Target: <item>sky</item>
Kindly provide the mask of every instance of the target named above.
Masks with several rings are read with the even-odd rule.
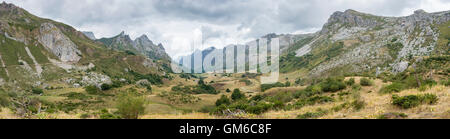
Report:
[[[133,39],[144,34],[155,43],[162,43],[169,55],[174,58],[188,54],[193,51],[192,44],[196,44],[201,37],[203,44],[195,49],[202,49],[212,46],[220,48],[230,44],[243,44],[270,33],[287,34],[311,33],[320,30],[331,14],[336,11],[343,11],[350,9],[381,16],[406,16],[421,8],[427,12],[434,12],[450,10],[450,0],[5,0],[9,3],[12,3],[38,16],[51,19],[68,24],[81,31],[92,31],[97,38],[114,36],[123,31]]]

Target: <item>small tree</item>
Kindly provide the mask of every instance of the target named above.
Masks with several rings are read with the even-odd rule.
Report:
[[[140,96],[135,92],[130,93],[130,92],[126,93],[122,93],[119,97],[117,105],[118,112],[121,116],[122,118],[127,119],[136,119],[140,116],[139,115],[144,113],[145,111],[145,106],[144,106],[146,101],[144,97]]]
[[[241,93],[239,89],[236,88],[236,90],[235,88],[231,96],[232,100],[235,100],[233,101],[238,100],[245,98],[245,95]]]
[[[227,96],[223,95],[222,94],[221,98],[218,99],[215,104],[217,105],[215,106],[225,105],[229,105],[231,103],[229,98]]]
[[[226,91],[227,93],[231,92],[231,90],[227,88]]]

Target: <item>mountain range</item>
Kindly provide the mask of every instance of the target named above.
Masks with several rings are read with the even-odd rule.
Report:
[[[323,25],[322,29],[315,33],[307,34],[285,34],[277,35],[273,33],[260,37],[269,39],[276,37],[280,38],[280,71],[284,73],[296,72],[298,77],[308,78],[315,77],[322,77],[358,73],[371,73],[377,75],[384,72],[389,73],[397,73],[405,71],[413,62],[417,58],[425,56],[431,56],[448,55],[450,46],[449,42],[450,18],[450,11],[446,11],[433,13],[428,13],[422,10],[417,10],[412,15],[401,17],[385,17],[368,14],[349,9],[343,12],[336,12],[331,15],[326,24]],[[225,49],[236,46],[244,47],[248,50],[249,45],[229,45],[223,48]],[[210,48],[203,51],[203,55],[209,54],[210,51],[216,48]],[[190,57],[194,54],[192,54],[185,57]]]

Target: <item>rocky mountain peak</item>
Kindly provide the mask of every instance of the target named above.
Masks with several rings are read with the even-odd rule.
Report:
[[[148,43],[152,43],[153,45],[153,42],[147,37],[148,36],[144,34],[139,37],[135,39],[137,40],[134,41],[144,42]]]
[[[371,28],[381,24],[383,22],[383,18],[378,16],[373,15],[360,12],[350,9],[347,10],[343,12],[339,11],[333,13],[328,20],[326,24],[325,23],[321,32],[322,34],[327,33],[331,31],[335,31],[344,25],[348,27],[358,27]]]
[[[24,14],[22,9],[18,7],[13,4],[9,3],[6,3],[4,0],[0,5],[0,13],[8,13],[22,15]]]
[[[423,10],[424,9],[419,9],[419,10],[414,11],[414,14],[426,14],[428,13]]]

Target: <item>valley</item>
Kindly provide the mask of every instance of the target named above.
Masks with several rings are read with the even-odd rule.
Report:
[[[269,39],[280,38],[280,75],[277,83],[271,84],[261,84],[261,78],[265,74],[248,72],[242,73],[174,73],[171,68],[172,60],[161,43],[155,43],[145,34],[133,40],[124,32],[110,38],[96,38],[92,32],[81,32],[66,24],[38,17],[17,6],[3,2],[0,7],[0,119],[450,119],[450,11],[428,13],[422,10],[415,11],[412,15],[401,17],[387,17],[368,14],[349,9],[343,12],[338,11],[332,14],[319,32],[305,34],[270,34],[260,37]],[[240,45],[233,44],[220,49],[224,51]],[[212,47],[199,52],[206,54],[217,48]],[[251,48],[240,44],[246,51]],[[245,61],[248,68],[248,59],[235,59]]]

